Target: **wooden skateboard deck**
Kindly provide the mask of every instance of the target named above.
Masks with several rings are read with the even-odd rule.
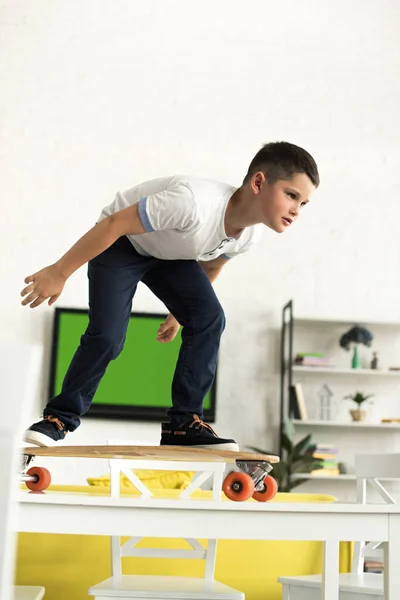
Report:
[[[239,460],[248,461],[267,462],[273,464],[279,462],[279,456],[224,450],[215,450],[191,447],[173,446],[114,446],[110,445],[84,446],[59,446],[52,447],[40,447],[32,446],[23,448],[23,454],[29,456],[58,457],[83,458],[119,459],[158,460],[169,460],[201,462],[221,462],[234,463]]]
[[[61,445],[54,447],[42,447],[30,446],[22,449],[24,460],[23,472],[27,469],[34,457],[98,458],[111,460],[146,461],[151,465],[145,468],[153,469],[152,462],[172,461],[172,469],[176,462],[186,463],[183,470],[196,471],[196,463],[234,463],[239,470],[230,472],[223,482],[222,489],[228,498],[239,501],[246,500],[252,497],[260,501],[266,501],[272,499],[277,491],[277,482],[268,473],[273,469],[272,465],[279,462],[279,457],[274,455],[236,451],[176,446],[121,446],[113,445],[91,446],[68,446]],[[48,488],[52,479],[48,470],[42,467],[32,467],[20,476],[31,491],[42,491]],[[141,483],[137,481],[134,485],[142,487]],[[222,478],[219,484],[219,494],[221,490]],[[200,467],[199,471],[204,471],[206,467]],[[134,468],[131,461],[130,469]]]

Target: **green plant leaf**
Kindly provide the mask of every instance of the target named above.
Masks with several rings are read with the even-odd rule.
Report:
[[[282,435],[282,445],[283,449],[287,451],[289,455],[290,454],[291,454],[293,450],[293,444],[289,437],[284,433]]]
[[[295,445],[293,449],[293,459],[295,459],[302,455],[307,448],[309,447],[311,438],[311,434],[309,434]]]
[[[371,397],[375,395],[373,394],[368,394],[368,395],[361,392],[356,392],[353,394],[349,394],[344,397],[345,399],[349,399],[353,401],[360,406],[360,405]]]
[[[278,482],[278,484],[282,482],[285,477],[287,477],[288,473],[288,468],[286,464],[284,463],[279,463],[275,465],[273,469],[270,473]]]

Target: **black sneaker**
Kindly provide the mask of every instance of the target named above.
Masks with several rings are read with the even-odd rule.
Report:
[[[239,451],[237,443],[232,439],[219,438],[212,428],[198,417],[195,413],[192,419],[178,426],[174,426],[170,423],[162,423],[162,431],[160,445],[194,447],[210,449],[215,449]]]
[[[65,426],[58,418],[51,416],[47,416],[42,420],[34,424],[25,431],[23,438],[25,442],[44,447],[53,446],[59,441],[63,440],[68,432]]]

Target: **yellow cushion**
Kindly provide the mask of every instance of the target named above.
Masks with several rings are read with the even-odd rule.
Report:
[[[154,470],[135,470],[133,471],[140,480],[144,482],[147,487],[154,489],[184,489],[190,485],[194,472],[182,471]],[[86,478],[89,485],[97,487],[110,487],[110,475],[108,474],[103,476],[91,478]],[[132,489],[136,489],[133,483],[122,472],[120,475],[120,483],[121,487],[127,490]]]
[[[317,503],[336,502],[335,496],[324,494],[318,494],[292,493],[278,492],[270,502],[286,503],[290,502],[295,503],[308,502]],[[96,485],[86,486],[74,486],[55,484],[50,486],[49,491],[60,492],[78,492],[93,495],[110,495],[110,490],[109,479]],[[150,488],[154,496],[168,498],[178,498],[182,488],[163,488],[160,486],[157,488]],[[127,486],[121,484],[120,493],[122,496],[135,497],[140,497],[140,494],[132,484]],[[193,492],[190,498],[207,500],[212,499],[212,491],[198,489]],[[232,502],[227,498],[224,493],[220,493],[222,501]],[[247,502],[256,502],[251,497]],[[97,478],[96,481],[102,480]]]

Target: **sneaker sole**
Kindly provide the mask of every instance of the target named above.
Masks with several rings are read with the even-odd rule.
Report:
[[[239,448],[238,444],[229,442],[231,443],[212,444],[210,445],[196,445],[190,446],[188,447],[200,448],[210,450],[226,450],[239,452]]]
[[[24,442],[36,445],[40,447],[50,447],[54,446],[58,443],[50,437],[46,435],[36,431],[32,430],[26,430],[23,437]]]
[[[239,452],[239,447],[237,443],[231,442],[225,442],[227,443],[209,444],[189,444],[181,445],[177,444],[175,445],[181,447],[183,451],[187,448],[197,448],[204,449],[212,451],[227,450],[237,452]],[[167,448],[171,444],[162,444],[161,442],[160,446]]]

